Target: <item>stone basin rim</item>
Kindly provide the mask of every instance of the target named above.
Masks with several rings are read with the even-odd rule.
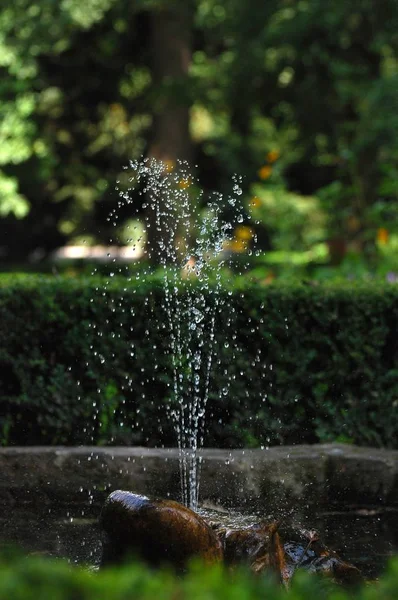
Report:
[[[200,493],[201,502],[207,501],[212,504],[234,508],[255,506],[261,508],[299,503],[312,504],[320,508],[351,505],[398,507],[398,450],[393,450],[331,443],[310,445],[276,446],[266,449],[225,449],[204,448],[197,453],[202,459]],[[0,448],[0,505],[17,505],[21,503],[46,504],[87,502],[90,495],[90,501],[101,504],[108,493],[115,489],[123,489],[154,497],[167,497],[180,500],[178,448],[119,447],[113,446],[41,446]]]
[[[236,458],[282,458],[293,459],[297,457],[315,455],[319,457],[335,456],[343,454],[347,456],[356,456],[363,459],[382,458],[398,461],[398,450],[365,446],[359,446],[341,443],[326,443],[324,444],[301,444],[286,446],[272,446],[263,449],[255,448],[230,449],[210,448],[203,448],[198,451],[198,456],[205,458],[220,458],[232,456]],[[0,456],[4,455],[45,454],[67,455],[85,454],[112,455],[119,456],[128,455],[152,457],[178,458],[180,449],[173,447],[162,448],[139,446],[91,446],[87,445],[71,446],[61,445],[59,446],[13,446],[0,448]]]

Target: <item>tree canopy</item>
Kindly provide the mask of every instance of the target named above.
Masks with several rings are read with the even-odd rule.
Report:
[[[279,260],[284,252],[300,252],[299,260],[313,260],[327,252],[328,262],[338,262],[351,251],[372,262],[376,251],[389,254],[389,269],[394,268],[394,250],[398,245],[398,61],[398,3],[394,0],[335,0],[326,4],[321,0],[189,0],[136,0],[62,0],[18,0],[0,5],[0,242],[3,257],[23,259],[35,252],[45,254],[70,240],[107,240],[112,228],[106,218],[120,200],[115,185],[127,175],[123,168],[130,160],[149,155],[171,162],[184,157],[191,161],[204,188],[229,189],[233,174],[242,176],[242,204],[248,216],[254,214],[260,247]],[[130,215],[124,210],[120,223]]]

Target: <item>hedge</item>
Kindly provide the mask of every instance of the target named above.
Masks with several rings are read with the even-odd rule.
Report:
[[[0,561],[0,600],[113,600],[152,600],[156,598],[160,600],[244,600],[306,600],[310,599],[337,600],[355,599],[360,600],[393,600],[398,598],[398,560],[391,564],[387,573],[376,583],[372,583],[356,590],[344,590],[333,585],[325,579],[319,579],[314,575],[298,572],[294,576],[291,588],[287,591],[265,576],[255,576],[243,570],[232,574],[219,568],[194,565],[185,576],[178,578],[168,571],[152,572],[140,565],[132,564],[117,569],[91,572],[80,567],[72,567],[64,562],[32,557],[22,559],[4,560]]]
[[[219,306],[215,319],[215,358],[212,365],[206,420],[205,446],[229,447],[323,442],[335,440],[373,446],[398,447],[398,287],[390,284],[299,284],[262,286],[231,278],[220,288],[210,286],[206,303],[210,306],[216,296]],[[173,376],[168,318],[164,310],[164,287],[160,276],[126,278],[120,277],[96,278],[2,275],[0,279],[0,436],[3,444],[77,444],[82,443],[113,444],[176,445],[176,436],[165,405],[173,395]],[[180,302],[194,293],[195,282],[187,281],[179,291]],[[181,323],[184,337],[193,323]],[[208,327],[204,350],[210,343]]]

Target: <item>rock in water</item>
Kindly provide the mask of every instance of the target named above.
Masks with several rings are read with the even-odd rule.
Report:
[[[280,526],[278,522],[264,522],[241,528],[228,528],[219,523],[208,524],[201,516],[177,502],[166,500],[155,500],[125,491],[115,491],[107,498],[101,516],[101,523],[107,537],[103,550],[102,565],[117,564],[124,561],[130,556],[134,556],[155,567],[164,564],[171,565],[182,572],[191,558],[196,557],[208,564],[223,560],[227,566],[233,568],[244,563],[255,573],[270,572],[287,587],[298,569],[321,573],[344,585],[357,585],[363,581],[362,575],[356,567],[340,559],[338,555],[323,544],[316,532]]]
[[[290,530],[290,532],[284,534],[290,540],[284,543],[284,549],[288,574],[290,580],[297,568],[302,568],[307,570],[325,575],[333,579],[336,583],[348,586],[354,586],[363,583],[364,579],[359,569],[353,565],[342,560],[337,553],[325,546],[315,531],[310,531],[303,529]]]
[[[102,566],[119,563],[129,556],[135,556],[153,566],[157,566],[167,563],[180,571],[184,569],[191,558],[197,557],[207,564],[221,561],[223,557],[222,544],[213,530],[201,517],[191,510],[175,501],[163,500],[151,500],[145,496],[134,494],[130,492],[117,490],[110,494],[106,501],[100,517],[100,521],[107,537],[103,550]]]
[[[278,524],[277,522],[259,524],[246,529],[234,530],[226,530],[224,538],[224,548],[226,563],[232,565],[244,563],[248,564],[253,572],[260,573],[267,570],[272,573],[282,582],[286,582],[288,577],[285,560],[284,549],[278,533]]]
[[[225,561],[229,565],[233,566],[241,564],[247,564],[253,572],[258,573],[265,571],[272,572],[285,586],[289,585],[297,569],[304,569],[311,572],[320,573],[333,579],[337,583],[349,586],[363,583],[362,573],[353,565],[344,561],[333,551],[328,549],[321,541],[316,531],[309,531],[302,529],[284,528],[280,532],[278,522],[270,523],[261,523],[240,529],[229,529],[213,523],[213,527],[223,544]]]

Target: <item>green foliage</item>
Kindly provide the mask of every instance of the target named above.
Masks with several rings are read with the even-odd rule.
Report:
[[[68,0],[55,4],[51,1],[35,2],[19,0],[12,5],[0,7],[0,67],[2,74],[0,120],[0,216],[4,230],[15,224],[15,218],[25,217],[24,223],[17,223],[17,237],[7,245],[10,254],[24,256],[38,247],[47,251],[62,244],[67,238],[87,231],[87,225],[97,232],[95,208],[100,201],[112,203],[112,192],[108,192],[108,181],[113,189],[122,165],[143,152],[144,144],[142,133],[148,129],[151,121],[141,99],[152,79],[144,56],[133,58],[136,46],[142,41],[128,31],[141,5],[111,0],[90,0],[84,3]],[[106,210],[101,209],[100,221],[106,223]]]
[[[215,358],[213,362],[207,415],[205,444],[209,446],[234,447],[340,440],[366,445],[396,447],[398,436],[398,342],[395,334],[398,327],[398,290],[395,285],[377,283],[312,285],[296,284],[262,286],[229,277],[220,298],[222,308],[216,316]],[[0,356],[2,409],[0,420],[3,444],[52,444],[101,443],[159,445],[176,445],[176,438],[164,404],[171,399],[172,365],[163,290],[159,276],[144,277],[139,274],[131,278],[54,278],[43,276],[2,276],[0,280]]]
[[[116,238],[107,217],[120,200],[113,186],[127,178],[121,166],[147,152],[159,126],[156,117],[166,104],[173,110],[184,104],[190,107],[191,152],[205,189],[229,190],[232,173],[243,175],[242,207],[247,205],[254,191],[264,203],[256,222],[260,250],[278,252],[278,265],[293,263],[308,264],[325,260],[325,241],[336,239],[345,246],[344,253],[358,253],[368,271],[384,260],[375,243],[378,228],[387,228],[391,235],[398,234],[397,194],[398,120],[397,94],[398,6],[396,0],[335,1],[326,5],[322,0],[249,0],[196,0],[189,3],[192,14],[183,61],[190,61],[189,75],[182,83],[172,70],[158,83],[155,65],[162,63],[152,36],[154,15],[178,13],[188,4],[180,0],[90,0],[84,1],[18,0],[0,5],[0,236],[11,258],[25,257],[39,248],[45,253],[69,240],[88,238],[103,241]],[[277,150],[280,156],[267,179],[258,175],[270,151]],[[142,217],[142,201],[135,197],[136,212]],[[127,210],[121,212],[120,225],[132,215]],[[168,136],[171,154],[175,136]],[[262,262],[272,264],[276,256],[270,256]],[[331,250],[326,258],[332,262],[336,259]],[[6,236],[11,227],[16,228],[14,236]],[[175,64],[172,55],[163,62]]]
[[[155,597],[164,600],[183,599],[192,600],[262,600],[266,598],[270,600],[308,600],[308,598],[321,598],[325,600],[379,600],[393,600],[397,598],[398,580],[398,561],[392,562],[388,570],[378,582],[371,583],[358,589],[348,590],[341,589],[314,575],[299,573],[294,577],[292,586],[288,591],[266,576],[256,576],[244,570],[233,573],[228,572],[218,567],[199,564],[194,564],[183,577],[178,577],[167,571],[153,572],[139,564],[133,563],[120,568],[101,571],[97,573],[68,565],[64,562],[34,557],[22,558],[15,557],[7,560],[3,558],[0,564],[0,600],[32,600],[38,597],[42,600],[133,600],[150,600]]]
[[[17,218],[22,218],[26,216],[29,211],[29,203],[25,197],[18,193],[18,183],[15,178],[9,177],[0,171],[0,192],[2,199],[0,207],[0,216],[6,216],[12,213]]]

